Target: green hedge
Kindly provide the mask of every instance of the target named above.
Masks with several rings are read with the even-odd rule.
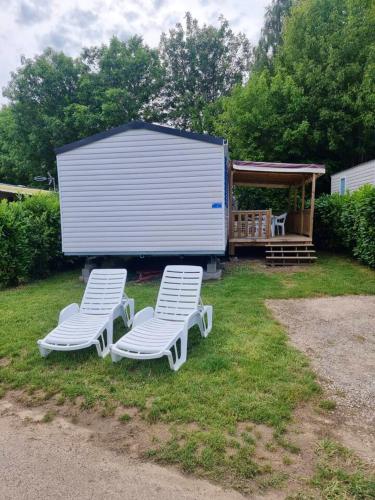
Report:
[[[23,283],[33,278],[45,277],[52,271],[62,266],[63,260],[61,249],[60,214],[58,197],[52,193],[48,195],[40,195],[13,202],[2,200],[0,204],[0,283],[1,287]]]
[[[375,186],[366,185],[352,193],[341,196],[338,194],[328,195],[324,195],[317,199],[315,207],[314,240],[318,248],[336,251],[345,251],[350,253],[364,263],[375,268]]]

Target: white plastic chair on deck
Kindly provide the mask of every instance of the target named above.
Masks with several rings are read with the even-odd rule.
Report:
[[[285,234],[285,224],[287,216],[287,212],[275,217],[273,219],[273,234],[274,236],[278,233],[284,236]]]
[[[128,358],[142,360],[159,358],[167,355],[171,369],[177,371],[186,360],[187,354],[188,331],[193,325],[198,325],[202,336],[207,337],[212,328],[212,321],[213,311],[212,306],[204,306],[200,298],[203,269],[197,266],[167,266],[164,271],[155,310],[151,307],[146,307],[135,315],[131,331],[126,334],[110,347],[112,360],[116,362],[123,358]]]
[[[91,272],[82,301],[80,306],[75,303],[68,306],[60,312],[58,326],[43,339],[37,341],[41,356],[46,357],[52,351],[69,351],[82,349],[95,344],[99,357],[105,357],[109,352],[109,348],[113,341],[113,323],[116,318],[121,316],[126,326],[131,326],[134,315],[134,300],[127,297],[124,291],[127,275],[126,269],[96,269]],[[105,340],[104,334],[105,330],[107,335]]]
[[[257,238],[258,237],[265,238],[266,236],[266,216],[264,213],[259,219],[258,215],[255,219],[255,235],[253,235]],[[259,224],[260,226],[260,232],[259,229]]]

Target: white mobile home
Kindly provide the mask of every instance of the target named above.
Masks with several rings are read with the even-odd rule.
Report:
[[[192,133],[139,121],[135,121],[56,149],[61,210],[62,248],[66,255],[224,255],[227,246],[228,164],[227,145],[224,139],[203,134]]]
[[[335,174],[331,176],[331,193],[339,193],[343,195],[348,191],[351,192],[366,184],[375,185],[375,160],[371,160]]]

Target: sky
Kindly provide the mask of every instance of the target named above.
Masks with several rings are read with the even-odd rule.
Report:
[[[48,46],[74,56],[78,55],[83,47],[106,43],[114,34],[124,40],[134,34],[142,35],[146,43],[152,46],[157,46],[161,32],[167,31],[182,19],[187,9],[202,23],[216,24],[220,13],[226,18],[234,31],[242,31],[247,35],[251,42],[256,43],[262,26],[265,9],[271,0],[123,0],[82,0],[78,2],[73,0],[0,0],[0,90],[8,83],[12,71],[19,67],[21,56],[32,57],[40,53]],[[0,104],[7,101],[0,95]]]

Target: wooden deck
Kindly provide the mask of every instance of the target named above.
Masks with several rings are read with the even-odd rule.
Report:
[[[277,236],[266,238],[232,238],[228,241],[237,245],[238,246],[242,245],[243,246],[265,246],[271,244],[287,244],[289,243],[294,244],[307,243],[311,243],[312,239],[307,236],[298,234],[287,234],[283,236]]]
[[[241,247],[250,247],[254,246],[261,247],[266,247],[274,245],[285,245],[283,246],[292,245],[307,245],[312,243],[312,239],[310,237],[298,234],[287,234],[283,236],[277,236],[266,238],[229,238],[230,254],[234,255],[236,248]]]
[[[298,246],[311,244],[312,240],[310,230],[310,211],[305,210],[301,211],[289,212],[286,224],[286,234],[283,236],[279,235],[271,236],[275,232],[272,228],[272,214],[271,210],[231,210],[229,233],[229,251],[230,255],[234,255],[237,247],[258,247],[298,245]]]

